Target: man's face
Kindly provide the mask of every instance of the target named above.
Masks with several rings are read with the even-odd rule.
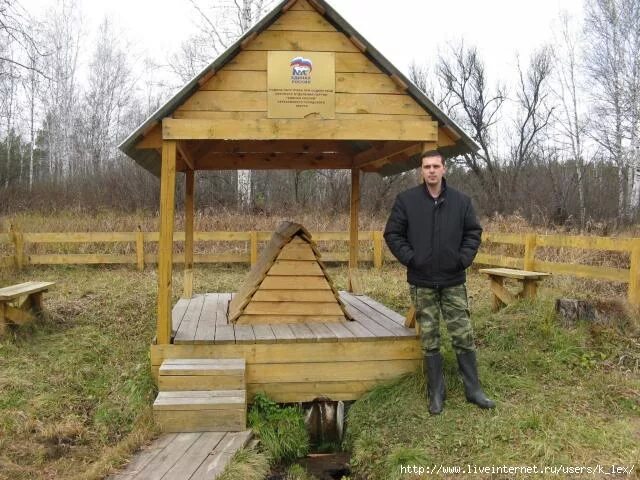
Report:
[[[446,171],[446,169],[443,164],[442,158],[438,156],[430,156],[422,159],[422,175],[426,184],[434,187],[439,185]]]

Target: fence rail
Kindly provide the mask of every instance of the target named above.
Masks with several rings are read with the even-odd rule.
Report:
[[[523,258],[479,252],[474,263],[478,264],[535,270],[570,276],[628,283],[628,300],[635,305],[640,305],[640,238],[621,238],[503,233],[485,232],[483,236],[483,244],[504,244],[524,247]],[[58,233],[30,233],[13,229],[8,233],[0,233],[0,244],[13,244],[13,255],[0,256],[0,268],[15,265],[19,269],[27,265],[80,264],[135,264],[141,271],[146,264],[157,263],[157,254],[145,252],[145,245],[159,242],[159,232],[144,232],[139,229],[134,232],[80,232]],[[203,254],[194,254],[194,263],[248,263],[253,264],[257,261],[259,243],[270,240],[272,232],[264,231],[246,231],[242,232],[194,232],[194,242],[248,242],[248,248],[241,253],[227,252]],[[566,248],[625,253],[629,256],[629,269],[546,261],[535,257],[538,248]],[[135,253],[129,254],[37,254],[28,252],[28,246],[40,244],[65,244],[70,243],[134,243]],[[358,234],[359,241],[372,243],[372,247],[359,254],[360,260],[373,263],[375,268],[381,268],[385,260],[384,242],[381,231],[363,231]],[[349,242],[349,232],[311,232],[315,242]],[[350,255],[346,252],[323,252],[323,260],[331,262],[347,262]],[[184,242],[184,232],[174,232],[174,242]],[[173,257],[174,263],[184,263],[184,254],[176,253]]]

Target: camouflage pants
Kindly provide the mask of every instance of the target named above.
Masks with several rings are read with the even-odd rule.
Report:
[[[462,285],[435,289],[426,288],[410,285],[411,295],[416,311],[416,321],[420,324],[422,350],[425,355],[429,352],[434,352],[440,349],[440,316],[444,319],[452,341],[453,348],[458,353],[471,350],[475,350],[474,341],[469,312],[466,286]]]

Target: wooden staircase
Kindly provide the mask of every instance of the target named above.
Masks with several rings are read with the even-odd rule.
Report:
[[[153,407],[155,422],[166,432],[227,432],[242,431],[246,429],[246,368],[244,359],[165,359],[159,370],[159,392]]]

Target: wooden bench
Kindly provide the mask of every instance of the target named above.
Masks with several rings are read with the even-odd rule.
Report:
[[[493,294],[493,311],[496,311],[503,307],[512,303],[517,299],[532,299],[536,297],[537,291],[537,282],[550,275],[549,273],[538,272],[505,268],[486,268],[478,271],[488,275],[490,280],[490,287]],[[514,295],[505,288],[503,284],[505,278],[514,279],[518,281],[522,284],[522,290],[518,293]]]
[[[34,320],[39,312],[42,310],[42,294],[55,284],[55,282],[28,282],[6,287],[0,289],[0,335],[3,335],[7,321],[16,324],[24,324]]]

